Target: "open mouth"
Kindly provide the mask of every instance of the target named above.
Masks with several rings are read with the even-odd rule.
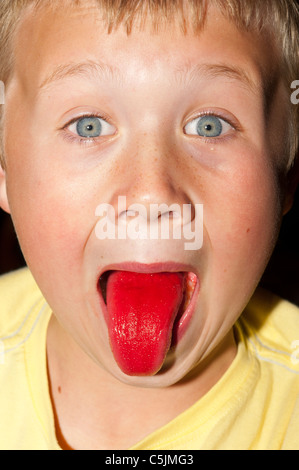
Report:
[[[109,270],[102,274],[98,283],[98,290],[105,303],[104,315],[107,324],[111,349],[116,361],[124,373],[128,375],[154,375],[159,371],[170,348],[175,346],[181,339],[189,324],[195,307],[195,294],[199,289],[198,277],[193,272],[162,272],[144,273],[128,271]]]

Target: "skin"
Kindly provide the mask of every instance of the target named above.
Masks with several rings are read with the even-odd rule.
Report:
[[[174,24],[154,36],[148,24],[142,32],[136,29],[128,37],[122,27],[108,36],[102,23],[99,10],[91,4],[67,11],[43,12],[33,17],[29,10],[21,23],[15,50],[15,69],[6,95],[4,139],[7,172],[1,172],[1,207],[11,212],[21,245],[29,266],[54,313],[49,326],[47,347],[51,393],[58,429],[58,438],[63,448],[127,448],[176,416],[206,393],[221,377],[233,361],[237,350],[232,328],[254,291],[274,247],[285,205],[285,195],[280,188],[286,118],[283,87],[273,60],[273,45],[265,38],[240,31],[211,7],[204,30],[198,36],[190,32],[184,36]],[[156,263],[171,261],[185,263],[199,275],[200,290],[191,324],[176,349],[175,356],[170,354],[159,374],[147,377],[128,377],[119,369],[110,350],[106,326],[96,287],[100,271],[107,265],[124,262]],[[103,201],[116,207],[118,195],[126,195],[127,204],[141,203],[148,207],[153,203],[204,204],[204,244],[199,251],[185,251],[183,240],[143,240],[99,241],[95,235],[95,209]],[[111,134],[82,144],[69,128],[62,130],[72,119],[91,112],[105,115]],[[185,132],[188,124],[203,112],[211,112],[231,123],[225,135],[209,140]],[[87,61],[106,63],[111,69],[100,76],[90,72],[77,74],[49,83],[48,79],[60,64],[79,63]],[[245,73],[251,84],[232,74],[199,72],[195,80],[187,70],[200,64],[219,64],[236,67]],[[277,78],[271,94],[271,102],[265,107],[263,85],[268,76]]]

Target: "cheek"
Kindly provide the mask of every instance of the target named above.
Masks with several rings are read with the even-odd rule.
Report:
[[[206,220],[210,227],[209,232],[214,253],[218,255],[218,262],[222,263],[221,272],[231,272],[235,276],[250,276],[257,279],[262,274],[272,252],[279,232],[282,210],[281,194],[278,188],[277,177],[272,169],[265,164],[254,166],[248,165],[244,168],[240,168],[238,172],[233,172],[228,180],[218,185],[218,196],[214,202],[210,201],[211,209],[210,220]]]
[[[79,256],[80,246],[84,245],[84,239],[88,225],[83,207],[85,203],[82,185],[74,183],[74,178],[69,177],[58,158],[53,158],[52,150],[37,138],[33,139],[29,132],[25,133],[19,125],[19,134],[15,136],[13,130],[6,133],[7,175],[7,186],[13,221],[18,235],[23,252],[28,264],[37,270],[54,262],[57,267],[67,262],[73,264],[72,260]]]
[[[50,268],[55,266],[55,273],[64,270],[74,273],[79,266],[78,262],[80,258],[90,230],[90,222],[87,217],[88,209],[84,207],[84,199],[79,191],[65,183],[58,173],[52,179],[50,174],[42,176],[32,169],[32,173],[12,171],[8,181],[8,190],[12,215],[23,252],[28,264],[34,272],[45,272],[50,273]]]

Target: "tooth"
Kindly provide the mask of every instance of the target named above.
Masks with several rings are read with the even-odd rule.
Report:
[[[192,297],[197,281],[197,277],[194,273],[190,272],[189,272],[186,277],[185,280],[186,285],[185,290],[185,299],[183,309],[185,311],[190,303]]]

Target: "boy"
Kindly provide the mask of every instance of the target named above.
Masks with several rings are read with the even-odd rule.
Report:
[[[169,1],[5,1],[1,5],[1,76],[6,88],[2,138],[1,207],[11,213],[28,268],[1,279],[1,318],[2,364],[0,368],[0,447],[6,449],[299,449],[299,370],[296,346],[299,339],[299,312],[294,306],[260,290],[248,304],[274,248],[282,216],[291,206],[296,178],[294,162],[298,135],[298,109],[290,102],[291,84],[298,76],[298,11],[291,0]],[[166,221],[174,231],[179,227],[183,236],[146,236],[145,228],[163,228]],[[188,235],[202,228],[203,244],[187,250]],[[115,232],[101,224],[106,207]]]

